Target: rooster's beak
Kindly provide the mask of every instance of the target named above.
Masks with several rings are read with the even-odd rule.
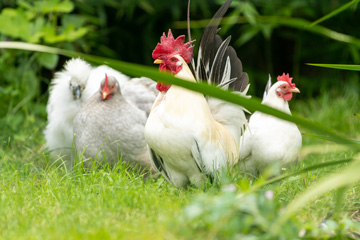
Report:
[[[160,59],[156,59],[154,62],[154,64],[161,64],[163,61]]]
[[[300,90],[299,89],[295,87],[296,88],[293,88],[289,91],[296,93],[300,93]]]

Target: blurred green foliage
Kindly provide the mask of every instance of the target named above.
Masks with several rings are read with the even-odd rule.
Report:
[[[17,40],[41,44],[148,65],[152,64],[151,54],[162,33],[172,28],[174,35],[186,34],[186,29],[176,29],[176,21],[186,21],[187,1],[181,0],[168,1],[152,0],[106,0],[102,1],[92,0],[73,1],[67,0],[2,0],[0,4],[0,41]],[[304,65],[308,62],[317,63],[360,64],[359,46],[334,40],[327,36],[316,34],[316,30],[312,31],[289,26],[285,26],[278,21],[268,21],[266,17],[279,17],[293,21],[306,20],[311,23],[349,2],[345,0],[319,1],[315,0],[248,0],[234,0],[228,14],[226,23],[231,23],[233,17],[241,16],[244,21],[231,25],[223,24],[219,35],[232,35],[232,42],[244,66],[244,70],[249,73],[251,85],[250,94],[261,97],[269,72],[274,78],[284,72],[289,72],[302,93],[296,97],[304,99],[312,99],[331,90],[335,97],[345,95],[344,85],[349,85],[358,97],[359,87],[359,76],[357,72],[322,69]],[[46,118],[45,107],[47,100],[49,83],[55,71],[60,70],[66,58],[55,55],[2,49],[0,53],[0,96],[2,100],[0,104],[0,131],[4,132],[1,138],[5,139],[17,131],[27,121]],[[353,23],[360,22],[360,13],[356,4],[319,24],[337,33],[342,33],[360,39],[360,33]],[[210,18],[224,1],[191,0],[191,19],[196,21]],[[192,31],[192,38],[199,41],[202,29],[194,27]],[[262,16],[265,20],[259,21]]]

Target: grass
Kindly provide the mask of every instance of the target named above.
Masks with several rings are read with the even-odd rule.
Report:
[[[334,233],[345,238],[353,237],[352,232],[360,231],[359,217],[360,201],[359,193],[360,183],[344,189],[346,196],[337,208],[338,191],[332,191],[310,203],[283,225],[280,232],[272,232],[272,224],[277,217],[282,214],[284,207],[303,191],[327,175],[338,171],[344,164],[308,171],[262,187],[254,191],[253,187],[266,181],[265,177],[257,179],[250,178],[236,169],[232,169],[223,175],[221,185],[210,185],[204,190],[192,188],[178,189],[166,182],[163,178],[143,180],[142,176],[120,165],[87,171],[78,168],[68,171],[59,161],[54,163],[44,152],[44,140],[42,134],[45,124],[42,118],[32,116],[33,121],[24,123],[10,138],[2,137],[0,156],[0,239],[190,239],[280,239],[294,239],[300,236],[319,239],[334,237]],[[334,99],[328,94],[324,94],[318,99],[303,101],[292,101],[291,106],[298,114],[326,125],[345,135],[355,138],[360,136],[360,120],[353,114],[359,111],[358,97],[355,91]],[[302,160],[296,166],[284,172],[295,172],[311,165],[352,157],[353,153],[349,150],[321,140],[304,136],[304,145],[301,156]],[[327,228],[319,228],[320,223],[326,219]]]

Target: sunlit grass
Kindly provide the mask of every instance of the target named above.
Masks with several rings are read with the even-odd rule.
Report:
[[[280,235],[271,235],[271,224],[281,212],[283,208],[307,188],[329,174],[337,172],[348,163],[308,171],[262,187],[252,192],[252,187],[267,180],[251,178],[235,168],[225,175],[221,185],[210,185],[204,190],[191,188],[179,189],[172,186],[162,178],[143,180],[142,176],[122,165],[84,171],[80,166],[69,171],[59,161],[54,164],[53,159],[45,153],[42,131],[45,125],[44,120],[35,117],[32,123],[27,123],[14,135],[1,143],[0,179],[1,183],[0,188],[0,227],[3,239],[162,239],[186,239],[191,236],[197,239],[206,239],[220,237],[231,238],[237,235],[245,234],[257,236],[261,233],[265,237],[284,236],[288,238],[298,234],[302,228],[306,229],[307,236],[331,236],[331,232],[318,228],[319,224],[326,219],[342,226],[336,228],[338,234],[346,234],[350,231],[356,231],[351,220],[356,218],[360,205],[358,192],[360,185],[349,186],[346,191],[345,199],[338,215],[336,215],[336,191],[331,191],[314,201],[308,203],[306,207],[284,225]],[[303,116],[331,127],[345,135],[354,137],[359,136],[360,132],[355,123],[360,120],[353,115],[359,108],[356,95],[348,94],[343,97],[333,98],[329,95],[323,95],[318,99],[294,102],[292,110]],[[352,157],[353,153],[345,148],[320,140],[304,136],[304,146],[299,163],[291,169],[286,169],[284,173],[291,173],[313,165]],[[260,211],[258,216],[253,212],[244,216],[235,214],[235,208],[242,208],[256,199]],[[199,204],[210,209],[200,214],[199,218],[188,219],[189,207]],[[262,216],[269,220],[261,227],[250,227],[249,222]],[[266,203],[263,196],[268,189],[275,195],[271,203]],[[229,222],[243,225],[247,232],[238,233],[240,228],[227,223]],[[228,195],[221,189],[228,189],[227,185],[232,189]]]

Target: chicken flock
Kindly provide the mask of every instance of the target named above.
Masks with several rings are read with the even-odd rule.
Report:
[[[95,163],[108,163],[114,166],[118,161],[140,170],[161,173],[164,178],[175,186],[181,187],[191,184],[201,188],[207,181],[216,179],[218,174],[228,167],[239,167],[245,173],[256,175],[260,174],[274,162],[282,166],[295,162],[302,142],[301,133],[295,124],[280,119],[260,112],[254,112],[248,121],[246,115],[247,110],[240,106],[173,85],[169,85],[146,78],[131,78],[107,66],[93,67],[82,59],[77,58],[67,61],[63,70],[57,73],[52,81],[49,99],[47,107],[48,123],[44,132],[47,147],[52,155],[72,165],[79,161],[89,168]],[[167,35],[163,34],[152,55],[160,71],[168,72],[181,79],[192,82],[204,81],[235,94],[245,97],[249,88],[249,77],[243,70],[242,64],[235,51],[230,45],[231,36],[223,40],[217,33],[222,18],[231,4],[231,0],[227,0],[215,14],[201,36],[195,65],[193,41],[185,43],[185,35],[175,38],[170,29]],[[291,115],[288,102],[292,99],[292,94],[300,92],[289,75],[284,73],[272,85],[270,77],[266,87],[262,104],[275,108]]]

